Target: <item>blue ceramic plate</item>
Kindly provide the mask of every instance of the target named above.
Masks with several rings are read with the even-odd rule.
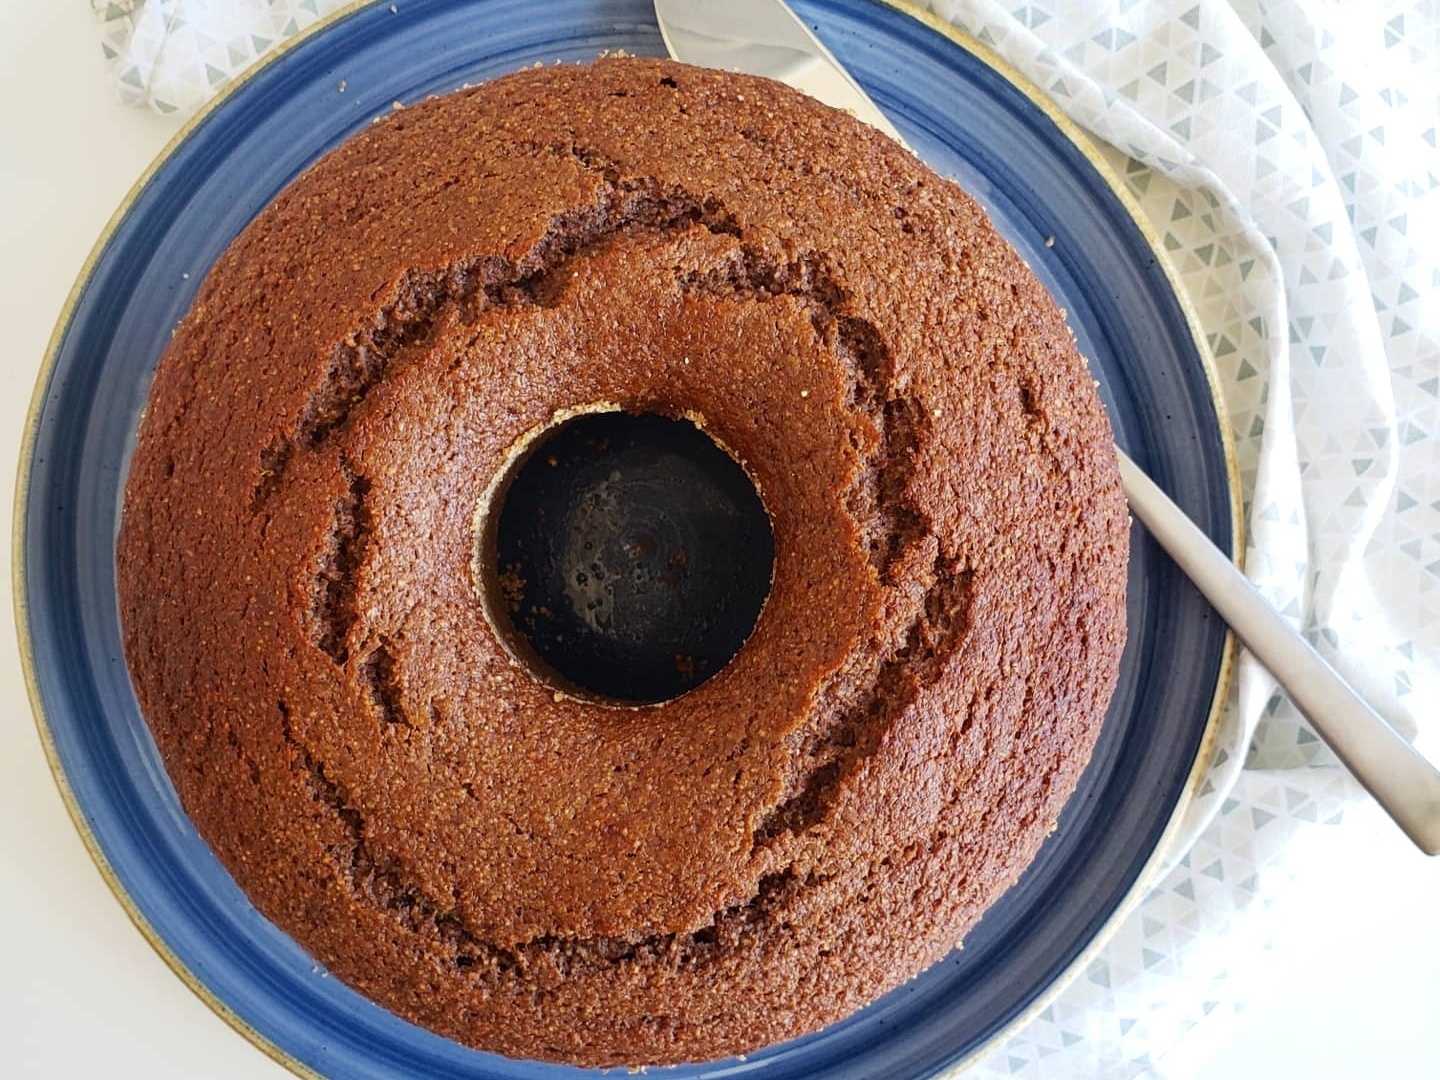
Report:
[[[42,735],[78,826],[121,901],[177,972],[238,1028],[295,1070],[345,1078],[486,1077],[561,1079],[582,1072],[475,1053],[402,1022],[318,971],[309,957],[255,912],[191,827],[170,787],[133,697],[120,647],[112,552],[127,456],[153,367],[200,280],[230,239],[305,165],[399,101],[410,101],[537,62],[591,59],[602,49],[663,53],[647,0],[518,0],[399,0],[398,12],[385,0],[343,15],[263,66],[196,122],[139,187],[100,245],[69,306],[38,389],[21,477],[17,579],[22,638]],[[1205,362],[1163,263],[1090,153],[978,48],[874,0],[807,0],[796,5],[926,159],[973,190],[1058,297],[1093,363],[1121,442],[1222,546],[1230,547],[1235,527],[1232,471]],[[1034,867],[988,914],[960,952],[857,1016],[819,1034],[735,1061],[667,1071],[667,1077],[859,1078],[929,1076],[977,1051],[1052,991],[1136,893],[1172,819],[1188,797],[1227,671],[1228,637],[1200,599],[1144,534],[1135,534],[1130,583],[1130,644],[1110,717],[1080,789]]]

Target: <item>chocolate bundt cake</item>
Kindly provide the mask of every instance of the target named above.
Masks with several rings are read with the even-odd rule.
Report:
[[[968,195],[856,120],[764,79],[630,58],[527,70],[395,112],[321,159],[287,188],[217,261],[159,364],[129,474],[116,558],[126,652],[138,698],[185,811],[254,904],[339,978],[401,1016],[471,1046],[518,1057],[597,1065],[683,1062],[745,1052],[839,1020],[944,956],[1032,860],[1086,767],[1113,689],[1124,639],[1128,521],[1105,413],[1061,311]],[[514,472],[556,428],[594,412],[689,420],[736,461],[759,494],[773,536],[767,595],[744,644],[677,695],[643,704],[569,680],[525,648],[520,576],[496,564],[493,523]]]

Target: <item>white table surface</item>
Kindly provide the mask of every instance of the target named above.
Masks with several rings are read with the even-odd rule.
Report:
[[[290,1075],[230,1030],[175,977],[135,930],[95,870],[67,817],[40,749],[21,677],[11,618],[0,619],[0,937],[0,1076],[245,1080]],[[117,103],[107,82],[88,5],[79,0],[6,1],[0,47],[0,406],[0,483],[9,492],[32,388],[51,330],[77,272],[113,209],[179,125]],[[1231,1041],[1217,1049],[1199,1080],[1265,1078],[1440,1077],[1440,861],[1423,859],[1371,811],[1337,831],[1336,862],[1274,947],[1274,993],[1242,1013]],[[4,530],[4,562],[9,565],[10,533]],[[7,572],[4,608],[10,608]]]

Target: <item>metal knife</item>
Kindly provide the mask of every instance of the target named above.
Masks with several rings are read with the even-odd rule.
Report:
[[[1122,482],[1131,509],[1252,653],[1266,667],[1337,756],[1418,847],[1429,855],[1440,854],[1440,772],[1369,706],[1261,595],[1235,566],[1158,486],[1117,446]],[[655,13],[668,51],[675,60],[773,78],[868,122],[904,144],[898,132],[877,106],[782,0],[654,0]]]

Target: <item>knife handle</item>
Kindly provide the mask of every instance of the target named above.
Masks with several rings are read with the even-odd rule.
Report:
[[[1130,507],[1252,653],[1274,677],[1321,738],[1415,844],[1428,855],[1440,854],[1440,772],[1368,705],[1285,619],[1274,610],[1235,566],[1130,458],[1117,449],[1124,488]]]

